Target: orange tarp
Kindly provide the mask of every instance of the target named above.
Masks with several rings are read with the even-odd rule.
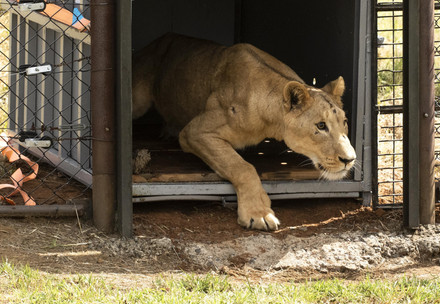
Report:
[[[13,185],[9,184],[0,184],[0,189],[7,188],[12,188],[16,189],[8,196],[13,196],[20,193],[23,198],[25,205],[31,206],[36,205],[35,200],[25,192],[22,188],[24,182],[35,179],[37,175],[39,168],[38,164],[32,161],[28,157],[24,156],[16,149],[10,146],[7,146],[1,150],[1,153],[12,163],[20,159],[26,161],[31,168],[32,172],[25,176],[20,168],[15,171],[10,178],[11,178]],[[15,205],[14,201],[1,195],[1,199],[11,205]]]

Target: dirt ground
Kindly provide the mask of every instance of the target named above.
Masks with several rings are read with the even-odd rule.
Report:
[[[211,202],[167,202],[147,203],[134,205],[134,239],[122,239],[116,234],[106,235],[95,229],[90,220],[71,218],[0,218],[0,257],[16,264],[27,264],[42,271],[59,274],[83,274],[96,273],[119,285],[135,286],[147,284],[158,277],[180,275],[188,272],[203,273],[211,272],[226,274],[239,280],[272,281],[284,281],[340,277],[349,279],[364,278],[367,273],[372,277],[379,277],[399,275],[440,275],[440,254],[436,246],[429,254],[408,260],[409,253],[391,268],[383,266],[397,257],[395,253],[382,254],[385,258],[380,262],[374,262],[374,267],[352,268],[348,266],[340,267],[315,268],[284,266],[258,266],[258,256],[263,257],[271,255],[270,248],[289,249],[291,255],[294,242],[313,247],[315,240],[335,238],[348,246],[351,239],[358,243],[365,239],[368,244],[377,234],[391,239],[398,236],[413,239],[417,232],[402,229],[402,211],[365,208],[355,201],[346,199],[306,200],[275,201],[272,207],[282,223],[281,230],[274,232],[261,232],[242,229],[236,222],[236,210]],[[210,255],[202,255],[210,248],[219,251],[229,249],[226,260],[214,260],[209,263],[199,263],[196,259],[205,260]],[[300,251],[313,256],[316,249],[304,249]],[[440,217],[440,206],[437,205],[437,222]],[[257,252],[250,248],[260,242]],[[265,241],[270,241],[268,247],[264,247]],[[434,242],[439,239],[434,232]],[[284,255],[279,261],[286,260]]]

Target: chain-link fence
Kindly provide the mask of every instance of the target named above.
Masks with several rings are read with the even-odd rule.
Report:
[[[402,0],[396,1],[377,0],[375,4],[376,20],[375,24],[377,36],[375,38],[376,47],[377,89],[377,102],[375,108],[376,130],[377,174],[376,179],[375,202],[383,206],[395,206],[403,203],[403,4]],[[436,0],[435,5],[435,67],[436,113],[440,108],[440,7],[440,1]],[[437,182],[440,177],[440,115],[436,114],[435,126],[436,148],[436,162],[435,175]]]
[[[81,0],[58,1],[28,0],[13,1],[7,0],[0,0],[0,147],[3,155],[0,164],[0,196],[2,204],[63,204],[69,200],[89,195],[91,184],[91,157],[90,65],[89,2]]]

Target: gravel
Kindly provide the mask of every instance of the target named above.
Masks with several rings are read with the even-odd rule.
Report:
[[[104,250],[111,255],[125,256],[139,258],[155,258],[165,255],[177,255],[189,263],[204,268],[219,270],[224,267],[245,266],[260,270],[283,269],[290,268],[298,270],[315,270],[325,273],[331,271],[357,271],[382,267],[388,269],[393,269],[428,261],[439,263],[440,257],[440,225],[426,225],[413,232],[389,232],[369,233],[357,231],[331,234],[323,233],[304,238],[289,235],[282,239],[277,238],[271,234],[263,233],[212,244],[190,241],[174,241],[168,238],[145,238],[100,240],[96,239],[91,241],[90,248]]]
[[[131,239],[119,238],[102,239],[98,238],[91,241],[89,245],[90,249],[106,251],[111,256],[117,256],[133,258],[141,258],[165,255],[169,254],[173,250],[175,250],[173,245],[171,239],[164,237],[165,238],[154,239],[140,238],[136,237]]]

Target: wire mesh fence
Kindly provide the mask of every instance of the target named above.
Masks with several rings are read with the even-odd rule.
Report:
[[[376,67],[377,91],[375,111],[377,141],[376,142],[377,149],[376,204],[393,206],[403,204],[403,4],[402,0],[396,1],[377,0],[375,4],[376,20],[375,24],[376,32]],[[436,181],[440,180],[440,102],[440,0],[435,0],[435,98],[436,108],[435,131],[435,157],[436,161],[435,174]]]
[[[0,0],[0,147],[2,156],[0,160],[0,198],[2,204],[63,204],[69,200],[89,195],[91,184],[91,124],[90,101],[90,80],[91,64],[90,60],[89,3],[81,0],[63,1],[24,0],[18,1]]]

